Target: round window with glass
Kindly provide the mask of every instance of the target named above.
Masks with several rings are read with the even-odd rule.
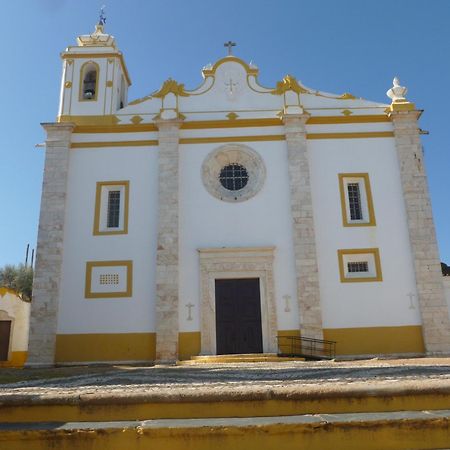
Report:
[[[240,202],[245,201],[255,196],[261,189],[265,180],[266,170],[261,156],[251,148],[240,144],[228,144],[217,149],[210,153],[205,159],[202,166],[202,178],[204,186],[209,193],[220,200],[230,202]]]
[[[247,185],[249,177],[246,169],[243,165],[234,163],[233,164],[229,164],[222,168],[220,172],[219,178],[220,182],[224,188],[234,192],[243,188]]]

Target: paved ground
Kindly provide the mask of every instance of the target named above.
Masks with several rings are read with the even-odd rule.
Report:
[[[24,369],[20,370],[0,369],[0,401],[31,398],[79,397],[83,395],[95,396],[114,395],[138,395],[144,392],[156,395],[170,392],[179,395],[203,391],[240,390],[246,387],[254,389],[288,387],[347,386],[351,385],[368,387],[382,384],[395,386],[402,384],[430,386],[437,383],[442,386],[450,386],[450,358],[419,358],[415,359],[380,360],[376,359],[357,361],[338,362],[330,361],[308,362],[263,363],[217,364],[201,364],[194,366],[153,366],[147,367],[125,366],[78,367],[53,369]]]

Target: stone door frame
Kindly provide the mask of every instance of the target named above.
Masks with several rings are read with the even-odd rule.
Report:
[[[264,354],[277,352],[277,322],[274,286],[273,263],[275,247],[256,247],[244,248],[205,248],[199,249],[200,270],[201,350],[201,355],[216,355],[215,285],[215,279],[228,279],[259,278],[260,282],[261,319]]]

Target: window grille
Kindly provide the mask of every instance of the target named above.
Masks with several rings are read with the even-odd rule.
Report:
[[[108,192],[108,198],[107,221],[107,228],[119,228],[120,212],[120,191],[116,190],[112,190]]]
[[[224,188],[228,190],[235,191],[239,190],[243,188],[247,185],[249,177],[247,171],[245,167],[239,164],[230,164],[222,168],[219,177],[220,182]]]
[[[347,264],[349,274],[350,273],[369,272],[368,263],[367,261],[361,261],[357,262],[348,262]]]
[[[115,285],[119,284],[119,274],[101,274],[100,277],[100,285]]]
[[[350,216],[350,220],[362,220],[363,218],[362,210],[362,206],[359,183],[348,183],[347,188],[348,192],[348,196]]]

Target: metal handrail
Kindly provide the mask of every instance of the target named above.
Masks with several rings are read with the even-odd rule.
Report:
[[[307,337],[293,336],[277,336],[278,344],[278,356],[285,357],[304,357],[308,359],[334,359],[336,352],[336,341],[317,339]]]

